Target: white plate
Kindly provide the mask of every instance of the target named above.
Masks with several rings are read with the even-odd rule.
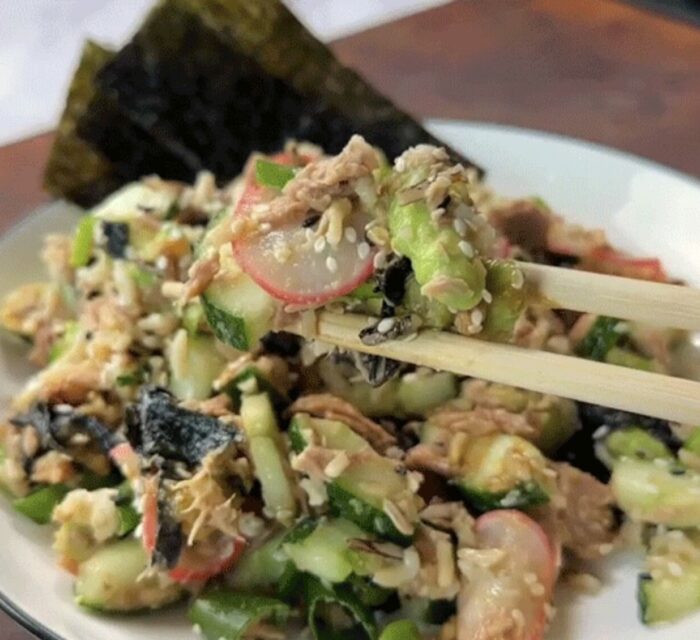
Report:
[[[451,122],[430,122],[434,133],[489,169],[489,183],[506,195],[540,195],[565,216],[584,225],[605,228],[614,244],[637,254],[660,257],[671,274],[700,286],[700,182],[641,159],[598,146],[545,134],[497,126]],[[0,523],[0,588],[6,608],[43,638],[71,640],[147,640],[166,637],[170,640],[191,640],[195,637],[180,609],[141,617],[102,618],[83,612],[72,603],[71,578],[55,568],[48,529],[39,527],[14,514],[3,501]],[[637,619],[636,577],[642,558],[631,556],[607,561],[600,570],[605,588],[595,597],[562,593],[557,604],[560,610],[547,638],[559,640],[645,640],[650,639],[683,640],[700,635],[700,614],[669,627],[655,630],[644,629]],[[38,212],[0,241],[0,294],[23,281],[42,277],[37,257],[42,235],[52,230],[69,230],[76,216],[61,205],[52,205]],[[28,372],[21,349],[4,341],[0,343],[0,400],[11,397]]]

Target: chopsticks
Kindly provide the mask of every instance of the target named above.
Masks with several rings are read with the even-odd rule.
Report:
[[[392,340],[373,346],[365,345],[358,337],[360,330],[368,325],[368,317],[359,315],[319,312],[314,335],[307,335],[298,320],[288,330],[344,348],[473,377],[664,419],[686,423],[696,423],[700,418],[700,383],[683,379],[542,351],[527,349],[507,344],[489,342],[447,332],[423,331],[408,340]]]
[[[554,267],[532,263],[518,262],[527,283],[533,286],[544,299],[544,303],[552,308],[566,309],[637,321],[657,326],[690,330],[700,330],[700,290],[681,285],[660,283]]]

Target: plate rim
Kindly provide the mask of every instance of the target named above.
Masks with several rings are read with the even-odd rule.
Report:
[[[690,184],[695,188],[700,189],[700,176],[695,176],[645,157],[604,144],[568,135],[531,128],[488,121],[452,118],[430,117],[423,120],[424,125],[429,129],[438,128],[445,126],[458,126],[485,131],[496,134],[503,134],[521,137],[535,137],[559,144],[571,145],[590,151],[607,155],[626,162],[631,162]],[[0,590],[0,609],[20,626],[40,640],[69,640],[57,633],[16,604],[4,592]],[[0,234],[0,245],[11,242],[14,236],[18,234],[24,226],[29,224],[36,215],[61,203],[76,208],[77,215],[83,210],[62,199],[52,199],[38,205]]]

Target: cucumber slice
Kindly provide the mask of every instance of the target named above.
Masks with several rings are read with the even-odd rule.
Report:
[[[642,460],[651,461],[658,459],[673,460],[674,456],[667,445],[647,431],[639,427],[632,427],[624,429],[618,429],[610,433],[600,444],[602,448],[596,446],[596,452],[599,458],[603,458],[604,462],[609,460],[613,462],[626,458],[634,458]]]
[[[683,575],[673,579],[666,578],[654,580],[650,574],[640,574],[638,581],[638,600],[641,618],[644,623],[649,625],[676,620],[700,608],[700,565],[690,569],[685,568]]]
[[[281,601],[267,597],[217,588],[206,591],[196,598],[189,612],[190,621],[199,628],[203,637],[209,640],[237,640],[247,637],[247,631],[251,626],[264,621],[282,625],[290,614],[290,608]]]
[[[245,431],[249,439],[260,436],[275,438],[279,438],[279,428],[277,424],[277,420],[268,394],[264,393],[246,396],[242,399],[241,409],[241,416]]]
[[[222,341],[240,350],[248,350],[255,346],[262,337],[271,330],[278,303],[241,270],[220,276],[208,287],[202,297],[202,302],[207,319],[215,335]]]
[[[297,513],[297,504],[288,461],[283,448],[284,446],[271,403],[268,394],[244,396],[241,408],[241,415],[244,429],[248,438],[248,445],[256,476],[259,479],[266,508],[272,516],[282,522],[290,522]]]
[[[346,520],[336,519],[319,523],[313,531],[301,540],[284,544],[283,549],[299,571],[306,572],[331,583],[341,583],[347,580],[354,572],[358,564],[357,554],[348,548],[348,541],[352,538],[361,538],[366,537],[365,533],[355,525]]]
[[[258,547],[247,550],[239,560],[234,571],[228,580],[229,585],[238,590],[246,589],[256,591],[274,588],[283,575],[290,560],[282,549],[282,544],[285,538],[285,533],[283,532],[274,536]]]
[[[659,461],[649,462],[630,459],[624,459],[614,465],[611,481],[611,487],[620,508],[634,520],[682,528],[700,526],[700,473],[679,467],[676,463]]]
[[[173,349],[167,354],[171,371],[170,390],[177,398],[184,400],[203,400],[211,396],[213,383],[225,366],[226,360],[216,347],[216,340],[212,336],[191,334],[187,336],[186,356],[183,364],[175,365]]]
[[[38,524],[48,524],[51,520],[52,514],[55,507],[60,503],[70,490],[70,488],[62,484],[53,484],[37,489],[28,495],[14,500],[13,505],[15,509]]]
[[[231,399],[234,411],[239,411],[243,395],[257,394],[263,392],[268,394],[274,407],[282,409],[288,402],[287,396],[279,391],[258,369],[255,365],[251,365],[244,370],[222,388],[222,392],[226,393]]]
[[[288,432],[293,450],[298,453],[304,450],[308,445],[313,443],[325,448],[342,450],[352,453],[359,452],[370,448],[369,443],[342,422],[311,417],[307,414],[296,414],[291,420]]]
[[[503,434],[498,434],[470,439],[466,441],[460,460],[461,475],[452,482],[458,487],[467,502],[476,509],[482,511],[504,508],[523,508],[548,503],[551,483],[546,474],[547,461],[540,451],[532,444],[520,437]]]
[[[179,599],[182,593],[179,585],[164,583],[156,576],[143,577],[142,573],[147,569],[149,562],[147,555],[140,541],[135,539],[127,539],[111,543],[95,552],[91,557],[80,565],[75,590],[77,604],[106,612],[119,612],[158,608]]]
[[[383,457],[377,456],[357,465],[349,467],[337,478],[326,486],[331,512],[354,523],[366,531],[384,539],[403,545],[410,544],[414,533],[400,531],[384,510],[385,501],[399,502],[396,498],[410,492],[405,477],[398,473],[395,463]],[[415,522],[410,522],[411,527],[415,528]]]
[[[453,374],[446,372],[432,372],[424,374],[406,374],[400,380],[397,395],[398,404],[403,414],[408,415],[424,415],[436,407],[455,397],[458,392],[457,378]]]

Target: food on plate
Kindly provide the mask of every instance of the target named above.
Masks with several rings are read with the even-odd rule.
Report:
[[[130,183],[85,213],[72,236],[49,235],[42,253],[49,278],[19,287],[5,298],[0,309],[3,330],[24,342],[37,371],[14,399],[10,417],[0,428],[0,481],[17,511],[39,524],[53,523],[56,562],[74,577],[77,604],[102,613],[151,610],[182,601],[195,628],[209,640],[284,637],[285,629],[307,628],[314,638],[509,640],[542,638],[554,613],[552,599],[557,586],[624,545],[634,529],[648,549],[637,596],[645,624],[669,621],[699,608],[700,437],[694,428],[330,347],[313,339],[318,309],[365,314],[369,319],[360,336],[366,344],[409,339],[425,327],[666,373],[685,335],[606,318],[551,310],[526,284],[515,258],[575,268],[622,269],[630,277],[666,279],[660,263],[630,258],[611,248],[602,234],[569,224],[538,198],[506,200],[485,187],[476,169],[458,163],[442,148],[421,143],[391,159],[356,134],[334,155],[310,143],[291,142],[274,154],[253,153],[240,176],[220,188],[211,173],[201,171],[193,185],[151,176]]]
[[[163,0],[157,4],[131,41],[115,54],[88,42],[72,85],[46,173],[46,184],[52,193],[90,207],[122,185],[152,172],[169,179],[192,181],[198,171],[207,169],[225,182],[239,174],[251,150],[274,152],[289,138],[309,140],[336,154],[354,132],[360,133],[392,158],[415,143],[438,143],[432,135],[363,80],[358,74],[341,64],[327,47],[313,37],[279,0]]]

